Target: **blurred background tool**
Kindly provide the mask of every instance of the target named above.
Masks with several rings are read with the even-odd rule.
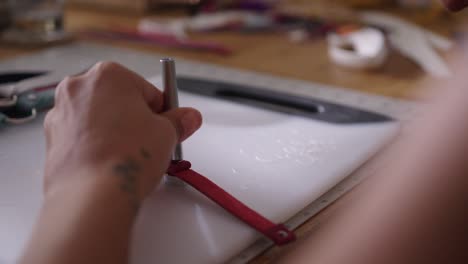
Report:
[[[148,45],[182,49],[213,53],[216,54],[226,56],[231,54],[232,50],[220,43],[204,41],[197,41],[186,38],[181,38],[170,33],[162,33],[143,31],[145,32],[126,28],[116,28],[112,29],[90,29],[79,32],[80,35],[88,39],[96,39],[138,42]]]
[[[16,95],[19,95],[34,90],[43,90],[49,88],[53,88],[63,79],[67,76],[80,74],[88,70],[96,61],[91,62],[87,61],[83,63],[75,63],[71,64],[65,69],[59,69],[49,70],[45,69],[37,70],[13,70],[0,72],[0,97],[10,98]]]
[[[372,12],[368,11],[361,14],[362,21],[383,29],[387,32],[388,39],[392,46],[405,56],[412,60],[416,63],[429,74],[438,77],[450,77],[451,71],[443,58],[437,53],[436,49],[447,51],[451,48],[453,44],[449,39],[429,31],[409,22],[403,20],[397,17],[378,12]]]
[[[7,124],[21,124],[34,120],[39,112],[48,110],[53,107],[54,101],[55,87],[65,76],[83,73],[91,66],[87,65],[75,64],[64,70],[22,70],[0,71],[0,126]]]

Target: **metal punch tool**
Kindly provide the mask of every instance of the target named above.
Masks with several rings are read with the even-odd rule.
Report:
[[[164,58],[160,60],[162,67],[162,77],[163,87],[164,107],[163,111],[168,111],[179,107],[178,97],[178,93],[176,77],[175,63],[174,59],[170,58]],[[183,160],[183,155],[182,146],[178,142],[172,155],[172,161],[178,161]],[[166,181],[168,184],[185,185],[182,181],[176,178],[171,176],[167,176]]]

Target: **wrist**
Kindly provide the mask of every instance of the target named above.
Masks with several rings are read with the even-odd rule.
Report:
[[[71,191],[81,187],[88,190],[93,189],[98,185],[104,191],[110,191],[114,195],[116,194],[115,190],[119,190],[121,194],[125,195],[136,204],[140,204],[149,193],[155,188],[165,172],[169,163],[169,156],[162,155],[162,153],[151,153],[143,148],[139,150],[129,149],[122,151],[113,151],[113,155],[98,155],[94,154],[80,155],[88,158],[82,158],[72,157],[65,160],[53,157],[49,157],[49,161],[54,161],[46,163],[45,188],[44,188],[46,196],[55,196],[54,193]],[[128,153],[126,154],[115,155],[115,153]]]
[[[56,175],[47,175],[47,178],[51,179],[46,185],[44,196],[44,208],[58,207],[63,208],[67,207],[85,213],[98,210],[109,211],[116,211],[124,213],[130,217],[134,218],[142,199],[136,194],[124,192],[121,179],[113,175],[112,166],[115,162],[102,163],[98,166],[83,166],[78,169],[71,170],[67,168],[67,171],[72,171],[71,173]]]
[[[34,259],[37,260],[36,255],[42,256],[45,248],[55,248],[55,252],[75,252],[74,260],[78,263],[83,263],[78,259],[93,259],[97,263],[118,263],[114,261],[101,261],[106,258],[127,259],[128,247],[132,228],[135,221],[137,212],[130,202],[127,196],[121,192],[117,185],[106,177],[81,177],[85,180],[57,182],[46,192],[33,235],[31,241],[36,241],[34,249]],[[80,174],[92,175],[96,170],[82,170]],[[72,175],[65,175],[75,179],[82,178]],[[76,263],[72,261],[61,261],[65,263]],[[50,263],[45,260],[36,263]],[[25,264],[32,261],[24,261]],[[73,257],[62,255],[62,257]]]

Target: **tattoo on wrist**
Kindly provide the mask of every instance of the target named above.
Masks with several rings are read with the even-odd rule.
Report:
[[[120,189],[125,192],[129,194],[130,202],[132,207],[136,210],[138,210],[139,206],[138,192],[137,188],[138,184],[138,179],[141,169],[140,165],[133,159],[129,158],[128,159],[116,165],[114,168],[115,175],[120,178]]]
[[[114,166],[114,170],[115,174],[120,180],[120,189],[125,192],[129,194],[131,205],[136,211],[139,209],[140,204],[138,194],[138,185],[139,175],[141,171],[141,167],[139,163],[135,160],[131,158],[127,158],[126,160]],[[144,148],[140,148],[140,155],[146,160],[152,159],[151,153]]]

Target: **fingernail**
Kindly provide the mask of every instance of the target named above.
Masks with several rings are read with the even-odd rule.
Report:
[[[181,120],[181,124],[183,128],[183,130],[181,136],[181,140],[185,139],[194,133],[201,125],[201,115],[197,111],[191,110],[186,112],[183,116]]]

